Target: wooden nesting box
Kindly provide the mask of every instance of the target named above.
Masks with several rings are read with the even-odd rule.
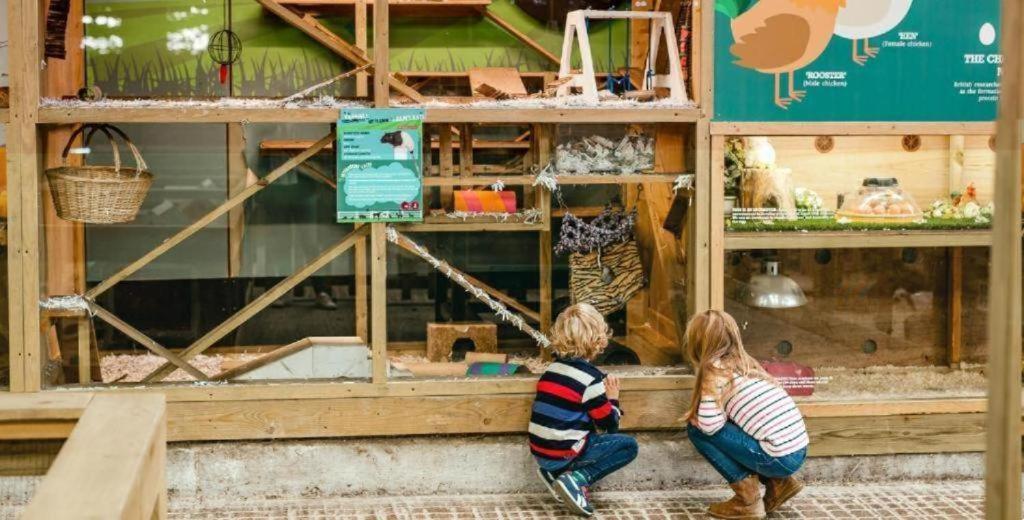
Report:
[[[432,322],[427,324],[427,357],[432,362],[451,361],[453,346],[458,339],[468,339],[474,342],[474,351],[480,353],[497,353],[497,324],[484,322],[464,322],[436,323]]]

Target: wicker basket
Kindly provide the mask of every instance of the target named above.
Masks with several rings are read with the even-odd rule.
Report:
[[[46,175],[57,214],[63,220],[96,224],[105,224],[129,222],[134,219],[151,186],[153,177],[137,148],[121,130],[109,125],[89,125],[78,128],[70,137],[62,155],[63,166],[46,170]],[[107,135],[113,150],[114,166],[67,166],[67,160],[72,144],[79,134],[87,130],[84,141],[87,145],[94,133],[99,131]],[[122,169],[116,136],[120,138],[132,153],[136,167]]]

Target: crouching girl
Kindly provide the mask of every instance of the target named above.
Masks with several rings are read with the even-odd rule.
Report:
[[[696,372],[696,389],[685,417],[689,436],[694,446],[729,484],[736,495],[728,500],[710,505],[708,513],[713,517],[727,519],[761,519],[800,492],[804,486],[792,475],[803,465],[809,441],[803,418],[791,397],[744,349],[739,329],[734,319],[725,312],[710,310],[692,317],[686,331],[686,353]],[[759,481],[767,487],[762,501]]]

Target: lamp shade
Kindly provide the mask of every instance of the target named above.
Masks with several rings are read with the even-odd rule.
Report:
[[[747,305],[758,308],[781,309],[800,307],[807,303],[806,296],[798,284],[792,279],[779,273],[779,262],[775,260],[765,260],[762,265],[762,272],[752,276],[749,284],[741,290],[740,300]]]

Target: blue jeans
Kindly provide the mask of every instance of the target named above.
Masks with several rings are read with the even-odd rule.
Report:
[[[744,479],[753,474],[770,478],[783,478],[794,474],[803,464],[806,454],[806,448],[782,457],[774,457],[766,453],[756,440],[731,421],[727,421],[723,427],[713,435],[708,435],[692,424],[687,425],[688,436],[697,450],[730,484]]]
[[[538,460],[542,468],[556,474],[572,471],[585,478],[588,485],[593,485],[608,475],[627,465],[636,458],[638,451],[638,443],[634,438],[623,434],[601,434],[593,433],[588,437],[586,446],[583,452],[567,464],[552,467],[547,461]]]

